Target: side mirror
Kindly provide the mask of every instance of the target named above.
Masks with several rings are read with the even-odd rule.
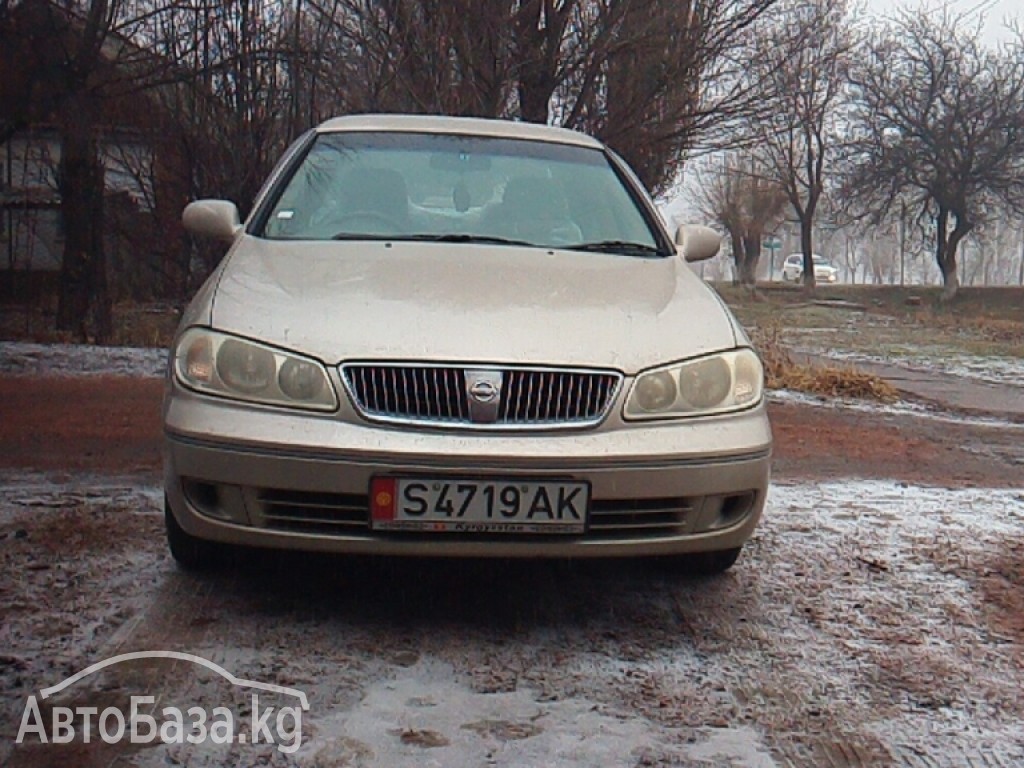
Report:
[[[683,225],[678,228],[675,237],[675,241],[680,253],[687,262],[701,261],[715,256],[719,251],[722,237],[719,233],[709,227],[696,225]]]
[[[242,229],[242,225],[236,205],[230,201],[211,199],[193,201],[183,210],[182,221],[185,229],[193,235],[229,241],[233,241]]]

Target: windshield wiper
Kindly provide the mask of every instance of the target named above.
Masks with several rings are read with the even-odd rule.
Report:
[[[661,250],[655,246],[636,242],[616,240],[606,240],[563,246],[566,250],[573,250],[589,252],[610,253],[621,253],[629,255],[652,256],[658,256],[663,255]]]
[[[424,234],[404,235],[393,239],[398,240],[403,240],[429,242],[454,243],[475,243],[540,247],[536,244],[525,241],[494,236],[454,233],[445,234]]]
[[[388,241],[397,239],[394,236],[371,233],[359,233],[341,232],[332,236],[332,240],[346,241],[351,240],[380,241]]]
[[[453,243],[475,243],[540,247],[548,247],[526,241],[493,236],[451,233],[447,234],[398,234],[356,233],[342,232],[333,236],[332,240],[349,240],[388,241],[397,242],[401,241],[424,242]]]

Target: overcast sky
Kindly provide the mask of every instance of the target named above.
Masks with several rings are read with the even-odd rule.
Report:
[[[972,27],[980,16],[984,16],[984,24],[982,30],[982,36],[987,43],[994,44],[1008,39],[1009,33],[1004,27],[1004,22],[1011,17],[1016,17],[1019,21],[1024,22],[1024,0],[949,0],[949,5],[954,14],[966,14]],[[914,9],[923,6],[932,9],[940,9],[943,3],[936,0],[923,3],[917,0],[864,0],[866,10],[869,14],[883,18],[892,12],[894,6]]]
[[[986,43],[994,45],[1010,39],[1010,33],[1005,28],[1005,22],[1011,18],[1016,18],[1024,28],[1024,0],[948,0],[948,4],[953,14],[965,14],[965,23],[974,25],[983,20],[981,35]],[[883,18],[891,14],[894,8],[899,7],[914,9],[923,6],[930,9],[940,9],[943,4],[942,0],[862,0],[866,13],[874,17]],[[687,199],[684,195],[662,202],[661,207],[666,217],[681,222],[685,220],[701,220],[700,216],[688,210]]]

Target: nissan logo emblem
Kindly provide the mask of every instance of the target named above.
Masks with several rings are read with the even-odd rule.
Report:
[[[499,389],[492,382],[485,380],[478,380],[471,385],[469,392],[476,401],[483,403],[489,403],[495,400],[499,393]]]

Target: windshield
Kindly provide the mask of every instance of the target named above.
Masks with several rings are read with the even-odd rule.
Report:
[[[593,148],[523,140],[412,133],[344,133],[320,134],[271,207],[260,234],[271,239],[366,239],[506,242],[533,246],[613,250],[618,245],[632,246],[633,251],[658,253],[658,240],[644,214],[603,152]]]

